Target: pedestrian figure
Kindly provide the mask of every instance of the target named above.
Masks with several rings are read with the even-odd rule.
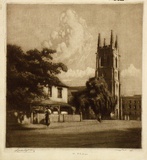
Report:
[[[97,115],[97,119],[101,124],[101,114],[99,112]]]
[[[45,121],[47,126],[51,125],[50,124],[50,119],[49,115],[51,114],[51,110],[50,109],[46,109],[45,116]]]

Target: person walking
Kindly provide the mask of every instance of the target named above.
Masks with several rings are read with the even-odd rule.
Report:
[[[47,126],[47,128],[50,124],[50,119],[49,115],[51,114],[51,110],[46,108],[45,117],[45,122]]]

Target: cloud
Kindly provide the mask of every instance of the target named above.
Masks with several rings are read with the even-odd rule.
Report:
[[[129,64],[131,65],[126,69],[125,69],[121,72],[121,76],[124,77],[128,77],[126,76],[132,77],[136,77],[137,75],[137,77],[141,75],[141,71],[139,69],[135,68],[133,64]]]
[[[84,70],[76,69],[77,70],[70,69],[66,72],[62,72],[59,76],[60,79],[67,84],[72,85],[84,85],[84,84],[89,78],[94,76],[95,74],[95,69],[88,67]]]
[[[57,31],[53,31],[50,36],[51,36],[52,39],[55,40],[53,39],[58,39],[58,32]]]
[[[94,76],[95,71],[94,66],[95,68],[95,55],[92,50],[92,43],[93,37],[90,32],[88,28],[85,20],[77,14],[74,10],[70,9],[69,9],[60,14],[59,21],[58,31],[57,29],[52,31],[49,36],[49,39],[43,42],[42,46],[46,48],[54,49],[58,52],[52,55],[53,57],[54,62],[61,62],[65,64],[68,68],[68,72],[62,72],[59,76],[60,79],[68,85],[84,85],[85,81],[87,81],[89,77]],[[93,56],[90,55],[93,53]]]
[[[51,48],[52,46],[52,44],[50,40],[48,41],[46,41],[42,42],[42,47],[45,48]]]
[[[69,78],[81,78],[85,77],[94,76],[95,70],[95,69],[88,67],[87,66],[86,70],[78,70],[80,69],[74,70],[70,69],[66,72],[62,72],[60,76],[64,76],[63,77],[67,78],[71,77]]]
[[[131,95],[140,94],[142,93],[142,75],[141,70],[140,70],[136,68],[135,67],[133,64],[129,64],[131,65],[126,69],[124,69],[121,73],[121,91],[122,95],[129,95],[127,96]]]
[[[67,68],[77,69],[81,69],[85,70],[86,69],[88,60],[87,57],[89,57],[91,53],[91,42],[93,38],[89,31],[85,21],[84,19],[78,16],[74,10],[68,9],[68,10],[62,13],[59,19],[60,21],[59,30],[54,31],[50,34],[50,38],[47,41],[51,43],[47,45],[50,47],[57,50],[57,53],[53,55],[54,60],[58,62],[60,62],[59,61],[64,63],[69,67]],[[86,66],[85,64],[86,62]]]

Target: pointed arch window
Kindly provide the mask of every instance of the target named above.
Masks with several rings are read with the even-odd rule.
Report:
[[[118,66],[117,62],[117,58],[115,58],[115,65],[116,69]]]
[[[107,54],[105,52],[101,57],[101,66],[105,67],[106,65],[107,67],[108,59]]]

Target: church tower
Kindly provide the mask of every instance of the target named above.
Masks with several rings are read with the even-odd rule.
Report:
[[[114,43],[113,31],[111,30],[110,40],[110,44],[108,45],[106,45],[106,43],[105,38],[102,46],[101,43],[101,36],[99,32],[98,37],[97,51],[96,56],[96,66],[95,77],[98,77],[103,76],[108,86],[108,88],[112,95],[116,97],[117,101],[117,104],[115,110],[115,114],[118,119],[120,116],[119,102],[120,92],[120,80],[119,61],[118,44],[117,35]]]

